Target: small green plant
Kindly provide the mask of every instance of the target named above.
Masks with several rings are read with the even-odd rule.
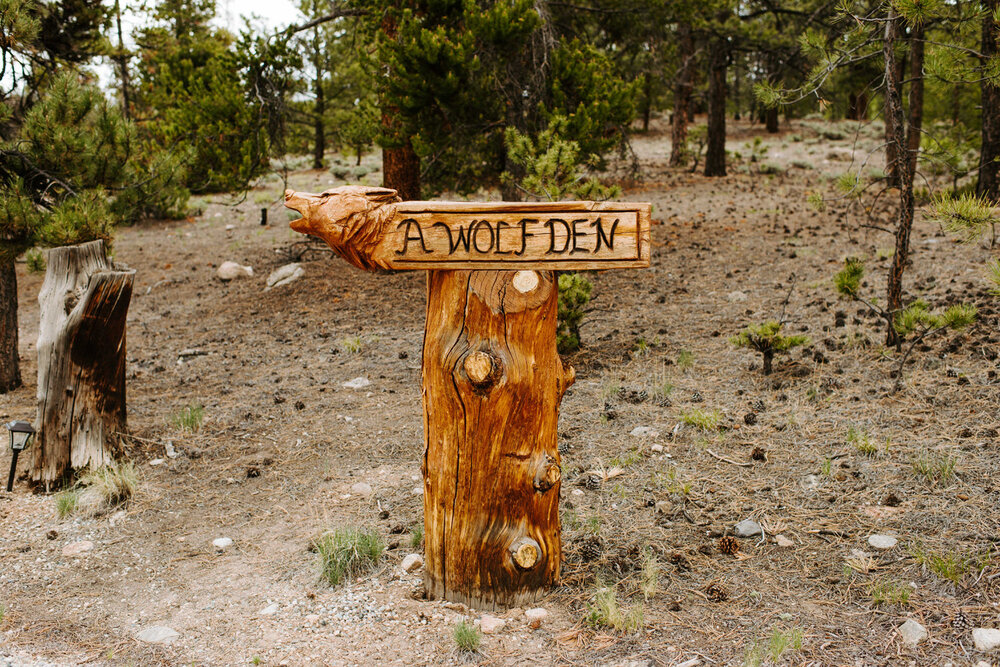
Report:
[[[416,549],[420,547],[423,541],[424,535],[424,528],[422,524],[417,524],[412,527],[410,533],[410,542],[411,548]]]
[[[591,298],[592,286],[589,280],[580,273],[562,273],[558,279],[557,336],[557,348],[560,353],[569,353],[578,350],[580,346],[580,322],[587,311],[586,307]]]
[[[463,620],[455,625],[453,632],[454,640],[459,650],[466,653],[477,653],[481,644],[481,635],[480,630],[470,623]]]
[[[640,588],[646,601],[656,595],[659,590],[660,567],[655,555],[652,550],[648,548],[644,550],[640,584]]]
[[[808,337],[800,335],[785,336],[781,335],[782,323],[771,320],[759,325],[751,325],[742,330],[739,334],[730,338],[730,343],[737,347],[749,347],[761,353],[763,358],[763,372],[766,376],[772,372],[772,363],[775,354],[785,352],[795,347],[803,345],[809,342]]]
[[[594,629],[604,627],[627,633],[639,631],[644,627],[644,610],[640,604],[635,604],[629,610],[623,609],[617,598],[617,591],[612,587],[606,586],[598,578],[595,584],[596,589],[591,602],[587,602],[587,614],[584,621]]]
[[[879,456],[883,452],[887,452],[891,443],[886,439],[884,446],[880,448],[879,443],[865,431],[850,426],[846,435],[847,444],[853,446],[856,451],[864,456],[873,457]]]
[[[7,609],[5,605],[4,604],[0,604],[0,623],[2,623],[6,615]]]
[[[62,519],[75,514],[94,516],[126,504],[135,494],[139,485],[138,470],[132,462],[127,462],[105,466],[85,472],[72,487],[58,493],[55,497],[57,515]]]
[[[371,572],[378,564],[384,551],[385,546],[380,536],[375,531],[353,528],[339,528],[323,533],[314,543],[314,548],[319,556],[321,575],[331,586],[335,586],[345,579]]]
[[[659,404],[665,403],[669,398],[674,389],[674,385],[665,381],[654,387],[652,395],[654,400]]]
[[[859,297],[865,270],[861,259],[854,257],[850,257],[845,260],[845,266],[833,278],[836,291],[842,296],[853,298]]]
[[[46,262],[44,254],[39,248],[30,248],[25,253],[26,267],[29,273],[43,273],[46,268]]]
[[[676,363],[678,367],[683,370],[690,369],[694,364],[694,355],[690,350],[682,349],[679,353]]]
[[[338,347],[342,352],[350,354],[357,354],[361,352],[363,348],[363,343],[361,337],[357,335],[353,336],[346,336],[338,339],[337,343]]]
[[[974,571],[979,572],[989,564],[989,553],[977,555],[968,555],[955,552],[939,552],[927,550],[920,544],[911,545],[910,552],[917,563],[940,578],[957,585],[967,573]]]
[[[633,448],[628,451],[621,454],[612,459],[610,463],[611,467],[619,467],[623,468],[631,466],[643,460],[643,457],[638,448]]]
[[[821,474],[828,477],[831,476],[832,470],[832,457],[824,457],[821,467]]]
[[[914,456],[911,462],[914,472],[928,483],[947,482],[954,476],[957,459],[953,456],[947,453],[924,450]]]
[[[777,663],[785,652],[789,650],[796,651],[801,649],[804,634],[802,630],[798,628],[793,628],[786,630],[782,630],[778,627],[774,627],[770,636],[768,646],[768,652],[772,661]]]
[[[250,663],[255,666],[258,665],[262,664],[262,660],[259,656],[255,656],[251,658]]]
[[[657,488],[666,490],[668,494],[686,497],[693,491],[693,484],[689,481],[681,479],[680,475],[675,466],[669,466],[666,471],[656,470],[651,473],[650,477],[650,481],[653,486]]]
[[[682,423],[698,428],[705,431],[717,431],[722,418],[722,413],[717,410],[703,410],[698,408],[690,409],[682,412],[679,418]]]
[[[593,535],[599,535],[601,528],[601,519],[598,515],[589,516],[586,520],[586,531]]]
[[[170,422],[177,429],[194,433],[200,429],[204,419],[204,407],[200,404],[192,403],[171,417]]]
[[[633,347],[633,353],[637,356],[645,356],[649,353],[650,345],[644,338],[640,337],[636,341]]]
[[[79,503],[79,497],[80,493],[79,489],[71,488],[60,492],[55,497],[55,501],[57,514],[60,519],[66,518],[74,514]]]
[[[881,580],[874,580],[868,586],[868,593],[876,606],[897,605],[904,606],[908,604],[911,590],[909,586],[899,584],[894,582]]]

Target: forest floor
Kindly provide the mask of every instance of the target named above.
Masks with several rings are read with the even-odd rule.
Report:
[[[625,189],[625,200],[654,202],[652,267],[593,273],[593,309],[583,322],[584,349],[568,358],[578,375],[561,404],[563,583],[537,603],[549,613],[539,629],[530,629],[521,610],[495,613],[507,622],[471,656],[457,650],[452,627],[481,615],[460,605],[414,599],[423,572],[403,573],[400,561],[419,549],[422,436],[420,374],[425,277],[418,272],[371,276],[317,251],[305,254],[302,280],[265,292],[267,274],[290,260],[291,233],[279,198],[284,184],[272,176],[239,203],[222,195],[204,198],[196,218],[122,228],[114,245],[116,259],[137,268],[128,332],[128,422],[141,484],[126,508],[96,517],[57,518],[55,497],[31,491],[22,477],[12,494],[0,494],[0,665],[412,665],[416,664],[713,665],[995,665],[1000,656],[977,653],[967,627],[1000,627],[1000,395],[997,299],[988,294],[981,270],[991,252],[984,244],[961,245],[918,215],[904,289],[938,308],[964,301],[979,305],[979,322],[964,331],[930,338],[914,352],[897,389],[898,355],[883,347],[884,327],[858,304],[838,300],[831,279],[848,255],[868,258],[867,295],[882,297],[892,237],[869,227],[861,205],[837,201],[818,212],[806,202],[811,192],[836,197],[833,180],[880,142],[876,127],[858,135],[853,124],[798,121],[775,136],[743,123],[732,123],[733,174],[713,179],[668,168],[669,128],[659,123],[634,141],[644,181]],[[376,572],[334,588],[321,581],[310,538],[338,525],[374,528],[390,547]],[[0,399],[0,419],[29,418],[34,412],[37,296],[43,276],[18,266],[24,387]],[[745,325],[784,317],[786,330],[810,336],[810,344],[776,360],[775,373],[763,376],[758,355],[728,342]],[[289,187],[315,192],[349,180],[378,183],[377,155],[362,165],[290,173]],[[641,629],[621,632],[585,622],[598,586],[610,587],[625,612],[642,610]],[[719,552],[719,539],[745,518],[759,522],[766,534],[741,540],[736,555]],[[205,419],[196,433],[185,432],[172,419],[189,405],[203,405]],[[254,267],[254,276],[222,283],[215,270],[226,259]],[[923,624],[930,636],[914,647],[903,643],[896,628],[909,618]],[[150,644],[135,637],[150,626],[168,626],[180,635],[170,644]],[[896,537],[896,547],[882,551],[869,546],[872,534]],[[583,484],[596,468],[613,473],[599,483]],[[755,136],[768,155],[750,163]],[[258,224],[262,206],[270,206],[271,225]],[[359,376],[371,382],[358,390],[343,385]],[[220,536],[234,540],[224,551],[212,546]],[[370,484],[371,494],[351,492],[357,482]],[[889,220],[878,203],[872,224]]]

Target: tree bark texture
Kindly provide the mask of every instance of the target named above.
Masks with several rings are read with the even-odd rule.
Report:
[[[887,87],[885,106],[885,122],[886,160],[885,169],[887,185],[891,187],[898,187],[900,182],[899,177],[899,155],[906,155],[900,149],[895,139],[897,127],[905,138],[905,127],[902,123],[903,116],[901,113],[898,120],[889,110],[889,91],[890,85],[897,99],[902,99],[902,82],[904,70],[904,64],[901,60],[897,60],[893,54],[894,67],[891,78],[887,69],[885,78]],[[893,29],[894,34],[893,43],[898,39],[898,27]]]
[[[680,24],[678,29],[680,60],[680,65],[677,72],[674,93],[674,103],[671,134],[671,154],[669,160],[669,167],[679,167],[684,165],[686,161],[686,147],[687,127],[690,117],[690,103],[692,91],[692,73],[694,66],[695,53],[693,37],[690,26],[686,24]]]
[[[907,131],[907,143],[908,171],[911,181],[915,178],[917,162],[921,146],[924,99],[924,77],[923,72],[925,48],[924,40],[925,30],[923,24],[917,24],[912,29],[910,40],[910,53],[909,57],[910,73],[909,105]]]
[[[1000,88],[984,77],[981,83],[982,104],[981,151],[977,189],[977,194],[994,202],[1000,202]],[[985,4],[986,13],[983,21],[981,53],[987,58],[994,56],[997,52],[1000,41],[1000,28],[993,19],[992,14],[1000,4],[1000,0],[988,0]]]
[[[902,283],[904,270],[908,259],[910,233],[912,228],[914,213],[913,173],[910,169],[910,160],[904,159],[896,162],[897,183],[899,190],[899,204],[895,232],[895,251],[887,282],[887,309],[895,314],[902,309]],[[907,148],[904,129],[904,117],[900,90],[899,69],[895,58],[894,47],[899,35],[902,20],[890,4],[888,11],[883,48],[885,64],[886,94],[886,118],[888,127],[891,118],[893,132],[889,138],[889,145],[894,147],[896,156],[905,156]],[[899,338],[891,323],[887,329],[886,345],[898,346]]]
[[[726,109],[727,89],[726,78],[728,63],[728,43],[725,38],[719,37],[713,41],[709,58],[709,102],[707,132],[707,142],[704,175],[709,177],[726,176],[726,156],[725,152],[726,130]]]
[[[313,65],[316,71],[314,85],[315,102],[314,107],[314,136],[313,169],[323,169],[324,161],[326,145],[325,120],[326,108],[325,92],[323,84],[324,73],[323,68],[323,60],[320,48],[319,28],[315,28],[313,43]]]
[[[573,379],[573,371],[562,366],[555,343],[557,288],[552,271],[429,271],[426,330],[423,353],[425,565],[425,587],[430,599],[447,599],[485,610],[529,604],[559,579],[561,553],[558,501],[560,492],[560,459],[556,441],[559,402]]]
[[[72,470],[109,464],[117,452],[118,436],[126,427],[125,365],[126,361],[126,318],[132,292],[134,270],[112,263],[107,256],[103,240],[53,249],[47,253],[47,272],[39,295],[40,311],[40,329],[38,344],[37,437],[32,451],[31,480],[46,485],[59,482]]]
[[[22,382],[20,371],[18,350],[19,342],[18,336],[17,307],[18,303],[16,270],[13,255],[7,260],[5,255],[0,254],[0,309],[0,395],[21,386]]]

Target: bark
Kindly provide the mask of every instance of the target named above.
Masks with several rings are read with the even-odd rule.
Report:
[[[780,129],[779,118],[779,111],[778,107],[770,107],[765,110],[765,125],[767,133],[778,133]]]
[[[114,8],[118,41],[118,52],[115,58],[118,64],[121,87],[123,110],[123,114],[126,119],[131,119],[130,110],[130,97],[129,93],[130,81],[128,69],[127,57],[123,41],[123,35],[121,19],[121,10],[119,0],[115,0],[115,4]]]
[[[984,77],[981,83],[982,105],[981,150],[977,194],[994,202],[1000,202],[1000,88]],[[997,54],[1000,41],[1000,27],[992,20],[992,13],[1000,4],[1000,0],[989,0],[985,3],[987,12],[983,20],[981,51],[986,59]]]
[[[766,375],[770,375],[773,370],[773,365],[774,351],[765,351],[762,353],[763,361],[763,373]]]
[[[889,274],[887,286],[887,309],[894,314],[902,309],[902,284],[904,270],[908,259],[910,234],[912,227],[914,214],[913,173],[910,169],[910,159],[897,161],[897,173],[899,193],[899,204],[895,232],[895,253]],[[891,118],[893,131],[888,144],[894,147],[896,155],[906,155],[906,140],[904,134],[904,118],[900,91],[899,70],[894,51],[902,20],[890,4],[886,23],[883,52],[885,62],[887,127]],[[898,347],[900,340],[891,323],[887,328],[886,345]]]
[[[3,307],[0,311],[0,395],[21,386],[22,382],[19,365],[17,309],[18,303],[16,270],[13,256],[7,259],[0,253],[0,303]]]
[[[904,63],[893,56],[893,67],[891,80],[887,69],[886,74],[886,81],[887,93],[885,116],[886,168],[885,168],[887,184],[891,187],[898,187],[900,183],[899,176],[899,156],[905,154],[894,140],[898,126],[900,133],[906,135],[902,121],[904,116],[900,115],[898,120],[890,113],[888,98],[890,85],[897,98],[901,99],[902,93],[902,81],[904,69]],[[897,27],[893,32],[899,32]],[[899,37],[895,35],[894,42]]]
[[[429,271],[426,330],[423,354],[425,567],[425,586],[429,599],[443,598],[481,609],[529,605],[559,580],[561,553],[558,501],[560,492],[560,459],[556,440],[559,402],[574,377],[572,369],[563,369],[555,343],[557,290],[553,272],[469,271]]]
[[[921,144],[924,101],[924,82],[923,71],[925,47],[924,42],[925,27],[919,24],[913,27],[910,42],[910,53],[909,60],[910,70],[909,115],[907,129],[907,143],[908,171],[911,181],[915,177],[917,162]]]
[[[644,132],[647,132],[649,128],[652,106],[653,87],[652,78],[648,73],[644,73],[643,78],[643,93],[641,113],[642,119],[642,127]]]
[[[671,141],[672,145],[669,166],[674,167],[684,166],[686,160],[685,150],[686,146],[687,127],[690,117],[690,106],[692,90],[692,74],[695,52],[693,39],[690,26],[686,24],[681,24],[678,29],[680,60],[680,66],[676,75],[672,124]]]
[[[37,437],[32,452],[30,476],[33,482],[48,485],[59,482],[72,470],[109,464],[117,453],[119,436],[126,428],[125,366],[126,360],[125,327],[135,271],[109,261],[102,240],[80,245],[56,248],[48,252],[46,276],[39,294],[40,328],[38,343]]]
[[[848,98],[848,105],[846,117],[849,120],[861,121],[867,119],[868,95],[867,91],[863,90],[855,93],[849,93]]]
[[[726,111],[727,89],[726,78],[728,63],[728,41],[723,37],[718,37],[712,45],[709,60],[709,100],[706,153],[704,175],[709,177],[726,176],[725,148],[726,134]]]
[[[326,145],[325,126],[326,103],[323,82],[324,76],[322,59],[320,51],[319,36],[317,27],[313,42],[313,65],[316,72],[314,86],[315,103],[314,108],[314,136],[313,169],[323,169]]]
[[[382,108],[381,121],[384,136],[395,138],[394,144],[383,148],[383,187],[395,190],[402,200],[420,200],[420,161],[414,150],[409,136],[405,136],[398,116],[399,110],[384,104]],[[387,39],[395,39],[397,31],[395,23],[391,15],[386,12],[381,24],[382,32]],[[386,76],[391,76],[391,72],[386,72]]]

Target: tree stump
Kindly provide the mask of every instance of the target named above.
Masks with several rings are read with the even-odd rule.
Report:
[[[134,270],[109,261],[103,240],[48,250],[46,275],[39,295],[40,311],[40,331],[38,341],[37,434],[32,453],[30,477],[33,482],[49,485],[62,479],[72,470],[109,464],[117,453],[119,436],[126,428],[125,364],[126,360],[126,318],[132,292]]]
[[[560,473],[557,440],[558,407],[563,394],[573,380],[573,369],[564,370],[555,346],[557,289],[552,271],[429,271],[426,331],[423,351],[425,567],[425,587],[429,598],[442,598],[485,609],[527,604],[559,579],[561,553],[559,513]]]

